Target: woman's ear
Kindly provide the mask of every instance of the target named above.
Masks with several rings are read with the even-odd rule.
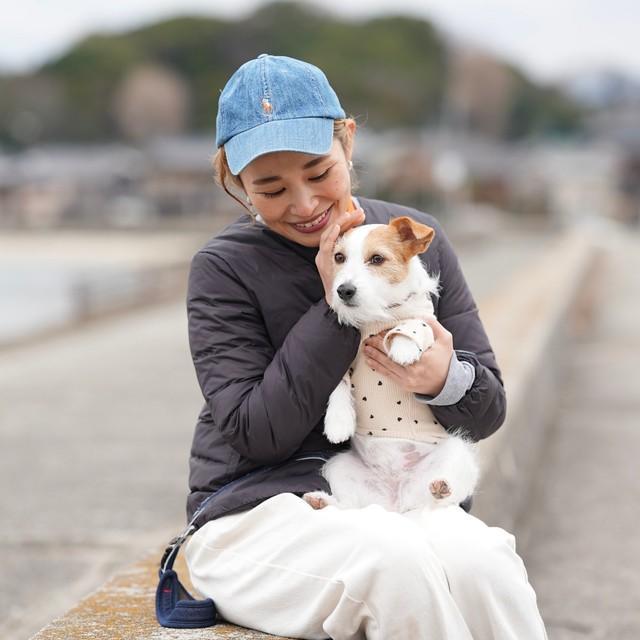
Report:
[[[347,149],[345,150],[345,154],[347,162],[351,161],[353,152],[354,142],[357,126],[355,120],[351,118],[346,120],[346,126],[349,133],[348,138]]]

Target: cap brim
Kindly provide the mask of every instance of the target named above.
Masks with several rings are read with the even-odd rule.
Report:
[[[333,128],[334,120],[330,118],[298,118],[286,120],[276,120],[264,123],[230,138],[224,145],[227,161],[232,174],[237,175],[254,159],[264,154],[279,151],[291,151],[319,155],[327,154],[331,149],[333,138]]]

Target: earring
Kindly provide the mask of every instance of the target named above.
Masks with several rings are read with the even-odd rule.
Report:
[[[249,209],[249,214],[251,218],[255,221],[258,215],[258,213],[255,209],[248,195],[245,199],[248,207]]]
[[[353,163],[350,159],[348,162],[348,169],[351,170],[353,169]]]

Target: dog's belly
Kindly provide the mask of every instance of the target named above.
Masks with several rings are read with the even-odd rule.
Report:
[[[396,438],[378,438],[355,434],[351,441],[351,449],[338,454],[329,460],[323,468],[323,474],[329,484],[336,503],[347,508],[361,508],[375,503],[391,511],[403,512],[427,506],[431,508],[458,504],[473,492],[478,479],[479,469],[472,444],[457,436],[448,436],[435,444]]]
[[[356,433],[351,440],[352,447],[365,465],[373,471],[388,486],[399,485],[401,481],[405,481],[411,470],[438,447],[440,440],[434,443],[395,438],[386,438],[369,437]]]
[[[426,502],[428,494],[427,480],[424,476],[426,468],[430,466],[431,454],[443,444],[434,444],[394,438],[374,438],[355,434],[351,441],[352,446],[350,451],[339,454],[328,462],[323,472],[330,485],[332,493],[338,502],[349,507],[363,507],[373,503],[392,511],[403,512]]]

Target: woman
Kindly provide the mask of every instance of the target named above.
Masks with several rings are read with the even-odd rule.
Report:
[[[343,447],[329,444],[323,434],[323,414],[329,396],[355,356],[360,338],[357,329],[340,325],[329,305],[332,279],[333,246],[339,234],[360,223],[384,223],[398,215],[409,215],[436,228],[436,240],[422,257],[430,273],[440,272],[441,295],[434,301],[439,322],[433,322],[436,344],[412,367],[398,367],[384,356],[379,335],[369,340],[369,363],[427,402],[444,427],[464,428],[477,440],[492,434],[504,420],[505,400],[499,370],[454,253],[440,226],[431,216],[393,204],[352,197],[350,174],[355,128],[321,70],[294,59],[263,54],[241,66],[226,84],[218,103],[216,169],[226,191],[235,188],[245,199],[253,221],[245,216],[214,237],[193,259],[188,297],[190,343],[196,372],[205,400],[192,444],[188,514],[197,530],[185,551],[193,585],[215,601],[222,616],[231,622],[285,637],[394,639],[545,638],[545,631],[521,559],[515,554],[513,537],[501,529],[487,526],[458,507],[442,509],[426,521],[417,511],[402,515],[374,506],[359,510],[313,509],[299,497],[309,491],[328,488],[318,472],[324,461]]]

